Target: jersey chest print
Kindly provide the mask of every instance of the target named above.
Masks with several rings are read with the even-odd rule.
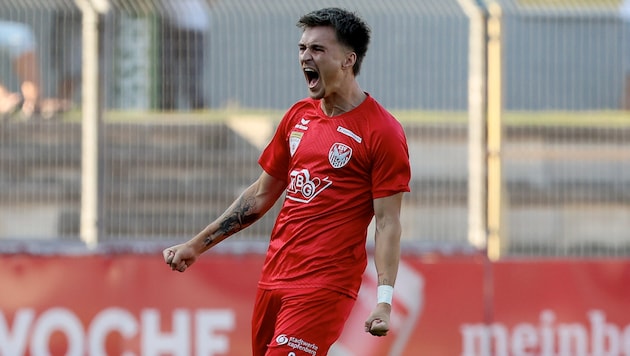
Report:
[[[309,203],[318,195],[333,184],[329,175],[318,176],[316,172],[309,170],[309,167],[317,167],[318,161],[326,159],[329,166],[337,169],[341,169],[349,163],[353,154],[353,148],[342,142],[337,141],[339,134],[347,136],[359,143],[363,142],[361,137],[352,132],[352,131],[341,126],[337,126],[333,136],[333,144],[328,143],[323,137],[328,135],[315,134],[312,132],[307,132],[310,121],[302,118],[299,123],[295,125],[294,129],[289,136],[289,145],[290,153],[292,157],[297,153],[299,155],[298,148],[303,140],[309,145],[314,144],[312,145],[318,148],[313,156],[309,155],[309,162],[305,162],[293,169],[290,174],[290,181],[287,191],[287,199],[305,203]],[[309,138],[309,134],[317,136]]]

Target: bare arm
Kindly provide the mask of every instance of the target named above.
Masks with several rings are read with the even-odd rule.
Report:
[[[394,286],[398,270],[400,255],[400,239],[401,233],[400,214],[403,192],[395,195],[384,198],[374,200],[376,230],[375,235],[375,247],[374,256],[378,279],[378,285],[387,285]]]
[[[212,247],[228,237],[244,229],[252,224],[262,217],[275,203],[286,187],[286,183],[271,176],[264,171],[255,183],[249,186],[230,206],[223,214],[210,224],[193,239],[197,243],[201,245],[202,252]]]
[[[374,200],[375,220],[376,226],[374,259],[377,272],[379,286],[384,285],[393,287],[395,283],[400,259],[400,238],[401,234],[400,213],[403,193],[399,193],[391,196]],[[391,311],[391,305],[386,303],[378,303],[372,313],[367,320],[365,324],[366,331],[377,336],[382,336],[386,335],[389,329],[389,319]]]
[[[198,256],[230,236],[246,228],[262,217],[275,203],[286,187],[286,183],[263,172],[255,182],[243,191],[239,197],[227,208],[225,212],[186,243],[170,247],[163,251],[164,260],[172,269],[182,272],[194,262]]]

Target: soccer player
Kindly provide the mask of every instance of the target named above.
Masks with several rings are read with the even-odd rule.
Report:
[[[370,39],[370,29],[364,21],[352,12],[337,8],[326,8],[303,15],[296,24],[303,30],[299,44],[299,60],[310,96],[295,103],[285,114],[272,139],[259,158],[263,172],[224,213],[189,241],[163,250],[163,257],[172,270],[183,272],[205,251],[256,221],[272,207],[277,199],[285,192],[284,202],[273,229],[258,288],[252,320],[253,356],[290,355],[326,355],[330,347],[339,337],[356,299],[367,262],[366,243],[368,225],[375,216],[375,246],[374,255],[379,283],[375,306],[362,328],[373,335],[384,336],[389,331],[392,296],[400,257],[400,213],[403,194],[409,191],[410,169],[406,139],[401,124],[372,97],[361,89],[356,79]]]

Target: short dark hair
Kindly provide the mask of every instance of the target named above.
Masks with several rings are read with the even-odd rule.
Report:
[[[356,53],[357,57],[356,61],[353,67],[353,73],[357,76],[360,72],[361,64],[366,54],[370,40],[370,28],[361,18],[354,13],[340,8],[331,7],[313,11],[301,17],[297,23],[297,26],[303,29],[312,27],[325,26],[331,27],[335,30],[337,39],[341,43],[349,47]]]

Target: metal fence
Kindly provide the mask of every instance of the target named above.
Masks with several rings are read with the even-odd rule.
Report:
[[[471,20],[462,7],[467,1],[400,0],[384,2],[375,0],[307,1],[80,0],[0,1],[0,21],[24,24],[33,39],[40,90],[41,111],[29,117],[21,112],[19,105],[4,111],[0,131],[0,249],[78,242],[81,238],[82,184],[86,185],[84,147],[86,99],[82,61],[84,5],[95,7],[100,43],[99,67],[102,117],[96,150],[99,243],[103,245],[138,242],[161,243],[189,238],[218,214],[261,172],[255,160],[285,109],[306,94],[297,61],[298,16],[317,7],[340,6],[357,11],[372,27],[373,39],[359,79],[361,85],[402,121],[407,133],[412,164],[412,192],[405,197],[402,217],[406,246],[452,250],[484,248],[470,241],[471,209],[477,209],[485,219],[488,200],[470,205],[471,165],[485,165],[485,161],[471,162],[469,96],[486,94],[469,92]],[[544,2],[531,0],[501,1],[501,82],[502,182],[500,192],[501,220],[500,249],[503,256],[627,256],[630,252],[630,118],[623,109],[626,63],[630,61],[630,26],[623,21],[617,1]],[[21,92],[20,57],[17,48],[5,45],[0,52],[0,78],[9,92]],[[260,222],[230,239],[261,242],[266,241],[277,207]],[[484,12],[487,4],[476,2]]]

